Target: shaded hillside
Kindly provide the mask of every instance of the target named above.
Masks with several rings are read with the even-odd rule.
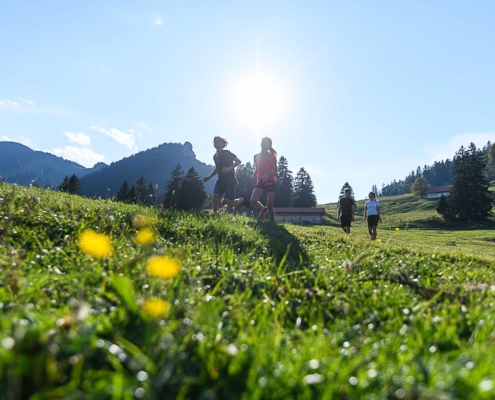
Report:
[[[0,142],[0,174],[5,182],[16,183],[20,185],[28,185],[34,181],[41,187],[55,187],[59,185],[65,176],[75,174],[80,178],[88,173],[106,166],[104,163],[99,163],[90,169],[52,154],[40,151],[35,151],[21,144],[13,142]]]
[[[116,195],[120,187],[126,179],[130,185],[134,184],[142,175],[146,179],[147,183],[158,184],[158,192],[163,193],[164,187],[168,179],[173,168],[180,162],[185,174],[190,167],[194,167],[201,177],[206,176],[212,171],[213,167],[197,160],[189,142],[183,144],[173,143],[167,143],[151,149],[143,151],[113,163],[106,168],[100,170],[87,175],[80,179],[81,185],[85,196],[92,197],[104,197]],[[216,178],[206,184],[207,190],[211,192]]]

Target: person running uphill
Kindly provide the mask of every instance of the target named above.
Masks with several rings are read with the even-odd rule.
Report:
[[[242,163],[234,154],[229,151],[223,149],[229,144],[228,139],[216,135],[213,142],[216,152],[213,157],[215,164],[215,168],[210,175],[204,178],[203,181],[205,182],[209,181],[212,177],[218,174],[218,179],[214,187],[213,204],[213,212],[218,212],[221,199],[224,193],[229,207],[235,207],[243,203],[246,207],[250,206],[249,201],[242,196],[236,199],[234,197],[234,193],[235,187],[238,183],[235,175],[235,168]]]
[[[371,241],[372,240],[376,240],[377,232],[377,227],[379,220],[381,223],[380,207],[380,203],[376,199],[376,194],[373,192],[369,192],[369,201],[366,201],[365,205],[364,216],[364,220],[368,219],[368,228]]]
[[[254,164],[256,169],[252,177],[252,181],[256,180],[256,184],[251,197],[251,204],[260,210],[259,219],[263,219],[268,211],[270,219],[273,223],[275,220],[275,213],[273,205],[276,187],[277,167],[277,153],[272,146],[272,141],[269,137],[262,138],[261,147],[261,153],[254,155]],[[264,206],[259,200],[260,196],[266,192],[267,194],[267,206]]]
[[[356,204],[355,200],[351,196],[351,189],[345,189],[345,196],[341,198],[338,202],[338,211],[337,220],[341,222],[341,226],[343,230],[346,234],[350,234],[351,221],[354,221],[354,217],[356,208]]]

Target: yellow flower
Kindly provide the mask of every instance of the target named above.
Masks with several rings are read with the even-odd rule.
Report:
[[[155,236],[155,234],[153,230],[149,228],[144,228],[140,229],[135,238],[135,239],[138,244],[143,246],[151,244],[154,240]]]
[[[401,229],[397,227],[396,226],[395,231],[399,231]]]
[[[179,273],[180,269],[180,265],[178,261],[168,258],[161,256],[155,256],[148,259],[147,264],[147,268],[150,274],[151,275],[157,277],[166,279],[170,279],[174,277]]]
[[[95,257],[102,258],[108,257],[114,250],[112,245],[108,236],[104,234],[100,234],[90,229],[86,229],[80,234],[79,239],[79,246],[82,251],[87,254]]]
[[[159,318],[163,317],[170,307],[169,303],[163,300],[159,299],[150,299],[143,302],[142,309],[144,313],[149,315],[155,318]]]
[[[377,240],[376,238],[376,242],[381,243],[382,241],[382,240],[378,238]]]

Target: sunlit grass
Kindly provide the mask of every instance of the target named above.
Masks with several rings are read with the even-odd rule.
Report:
[[[49,191],[0,185],[0,392],[15,398],[71,398],[83,393],[89,398],[283,398],[494,398],[493,368],[495,319],[490,311],[495,300],[494,243],[484,239],[493,235],[488,228],[463,230],[440,225],[429,229],[411,228],[430,211],[427,203],[405,200],[409,211],[397,204],[384,204],[384,223],[378,226],[379,241],[370,242],[365,224],[357,220],[349,237],[336,226],[274,225],[267,221],[225,213],[221,215],[149,212],[136,206],[87,199]],[[89,229],[107,238],[113,249],[101,258],[81,252],[79,236]]]

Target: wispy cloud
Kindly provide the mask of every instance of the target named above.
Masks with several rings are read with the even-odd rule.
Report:
[[[430,162],[439,161],[447,159],[452,159],[454,155],[459,149],[462,146],[467,147],[472,141],[478,147],[483,147],[488,141],[495,142],[495,132],[481,132],[477,133],[465,133],[456,135],[441,143],[431,143],[424,146],[424,151],[430,158]]]
[[[12,141],[12,139],[7,136],[2,136],[2,140],[5,141]]]
[[[21,98],[20,101],[24,102],[30,105],[30,106],[34,106],[35,105],[34,101],[26,99]]]
[[[93,125],[90,125],[89,129],[98,131],[108,136],[114,140],[118,143],[123,145],[131,149],[136,149],[135,142],[135,138],[133,134],[127,134],[114,128],[107,129]]]
[[[52,153],[62,158],[76,162],[88,168],[99,162],[103,162],[105,158],[104,154],[99,154],[95,153],[92,149],[85,147],[82,148],[78,147],[68,146],[63,147],[65,148],[56,148],[50,151]]]
[[[0,107],[5,108],[11,108],[18,107],[19,105],[19,103],[13,100],[7,99],[3,99],[5,100],[0,100]]]
[[[160,14],[158,14],[155,19],[154,24],[158,26],[161,26],[163,24],[163,20]]]
[[[22,144],[31,148],[34,149],[34,144],[30,139],[23,136],[22,136],[20,137],[19,137],[18,141]]]
[[[79,133],[67,132],[62,133],[68,138],[70,142],[77,143],[83,146],[89,146],[91,145],[91,141],[90,137],[80,132]]]

